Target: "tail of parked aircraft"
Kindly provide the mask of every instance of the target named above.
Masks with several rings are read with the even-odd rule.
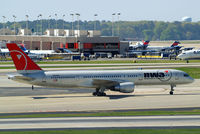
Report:
[[[25,54],[23,50],[18,47],[17,44],[13,43],[8,43],[7,45],[7,49],[8,48],[13,61],[15,65],[16,69],[19,73],[29,73],[37,71],[42,71],[42,69],[35,63],[31,60],[29,56],[26,55],[28,54]]]
[[[143,45],[149,45],[149,42],[151,41],[146,40],[148,41],[143,41]]]
[[[182,44],[178,41],[174,41],[172,45],[171,46],[171,47],[178,46],[178,44]]]
[[[20,44],[20,48],[24,51],[28,50],[25,48],[25,44]]]

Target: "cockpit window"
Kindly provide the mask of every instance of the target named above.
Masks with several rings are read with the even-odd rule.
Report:
[[[184,77],[189,77],[189,75],[188,74],[184,74]]]

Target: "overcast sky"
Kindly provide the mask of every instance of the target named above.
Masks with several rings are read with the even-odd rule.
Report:
[[[200,21],[200,0],[1,0],[0,17],[0,22],[2,22],[2,16],[6,16],[6,20],[13,21],[13,15],[17,16],[16,21],[26,20],[25,15],[30,15],[29,20],[36,20],[38,15],[41,14],[43,18],[47,19],[50,14],[55,18],[55,13],[58,14],[58,18],[62,18],[63,14],[65,14],[65,21],[71,21],[70,13],[81,13],[80,20],[94,20],[94,14],[98,14],[97,19],[100,20],[112,20],[112,13],[121,13],[120,20],[134,21],[143,20],[171,21],[180,21],[182,17],[187,16],[192,17],[193,21]],[[115,16],[115,20],[118,18]]]

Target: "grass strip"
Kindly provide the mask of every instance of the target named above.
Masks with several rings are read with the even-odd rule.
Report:
[[[183,71],[189,74],[192,78],[196,79],[200,79],[200,68],[196,68],[186,67],[181,67],[179,68],[175,68],[175,69]]]
[[[44,113],[26,114],[16,114],[6,115],[0,114],[0,118],[38,118],[55,117],[89,117],[87,116],[92,117],[113,116],[143,116],[166,115],[200,115],[200,109],[196,109],[192,110],[183,110],[165,111],[159,110],[151,111],[153,110],[147,111],[132,111],[120,112],[122,111],[116,112],[109,111],[105,112],[100,112],[82,113],[48,113]]]
[[[46,131],[42,130],[38,131],[10,131],[0,132],[0,134],[199,134],[200,130],[200,129],[136,129],[131,128],[127,129],[84,129],[76,130],[72,129],[62,130],[52,130]]]

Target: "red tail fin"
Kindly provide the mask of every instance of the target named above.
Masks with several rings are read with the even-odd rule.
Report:
[[[24,53],[17,45],[18,44],[13,43],[9,43],[8,42],[7,47],[9,50],[11,56],[15,65],[16,69],[20,71],[37,70],[42,70],[38,65],[31,60],[29,56],[26,56],[28,55]]]
[[[172,45],[170,46],[176,46],[181,43],[178,41],[174,41]]]
[[[143,45],[148,45],[150,41],[143,41]]]

